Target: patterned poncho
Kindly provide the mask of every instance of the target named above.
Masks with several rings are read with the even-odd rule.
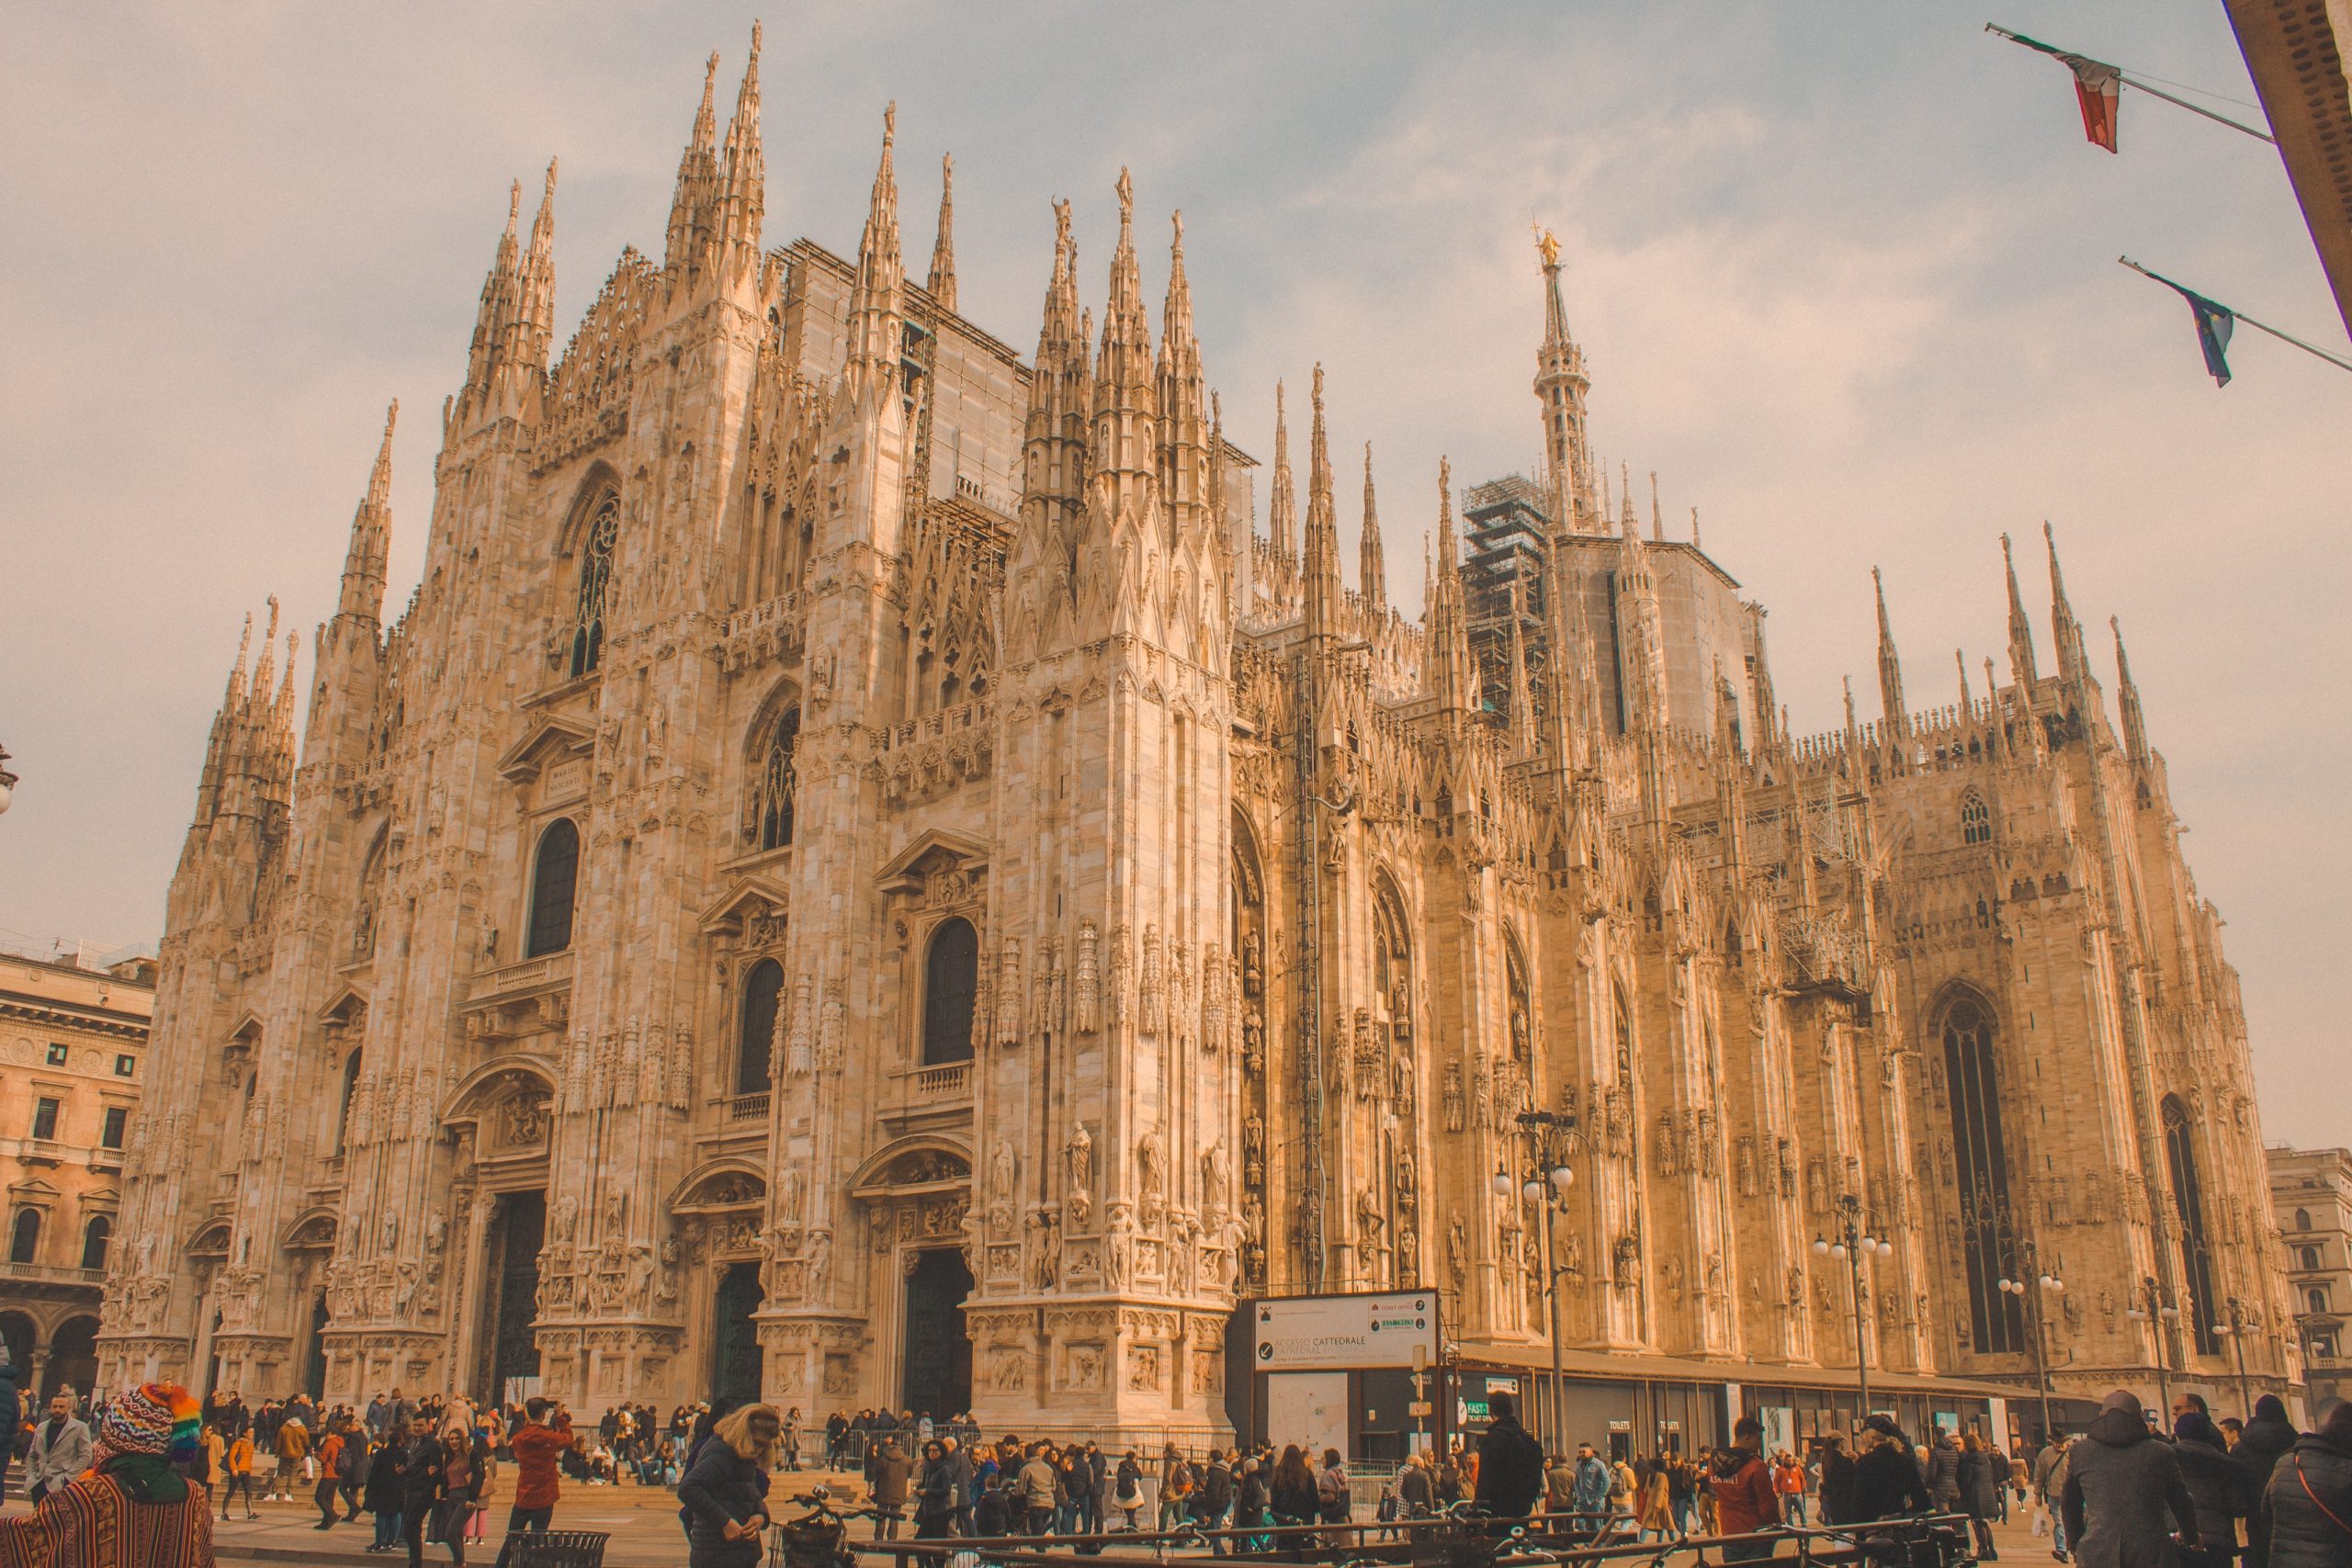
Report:
[[[124,1454],[46,1495],[32,1514],[0,1518],[0,1568],[214,1568],[209,1495],[204,1487],[161,1471],[161,1461]]]

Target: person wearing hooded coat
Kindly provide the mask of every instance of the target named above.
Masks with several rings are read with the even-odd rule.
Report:
[[[1819,1508],[1822,1524],[1830,1525],[1848,1523],[1855,1517],[1856,1463],[1842,1437],[1833,1434],[1826,1440],[1820,1460]]]
[[[2275,1463],[2295,1445],[2298,1434],[2278,1395],[2266,1393],[2256,1401],[2253,1418],[2243,1427],[2236,1445],[2230,1452],[2246,1473],[2249,1492],[2256,1504],[2246,1520],[2248,1542],[2244,1554],[2245,1568],[2267,1568],[2268,1518],[2262,1504]]]
[[[1844,1522],[1860,1523],[1900,1517],[1930,1509],[1934,1506],[1910,1447],[1890,1417],[1878,1414],[1867,1418],[1860,1435],[1860,1450],[1854,1465],[1851,1514]]]
[[[1997,1554],[1990,1525],[2000,1510],[1999,1486],[2007,1472],[2005,1464],[1997,1471],[1981,1438],[1972,1431],[1962,1443],[1958,1465],[1960,1509],[1970,1517],[1979,1562],[1997,1561]]]
[[[2344,1568],[2352,1563],[2352,1403],[2338,1402],[2317,1431],[2301,1435],[2271,1471],[2263,1510],[2269,1523],[2267,1544],[2269,1568]]]
[[[2177,1522],[2180,1545],[2190,1550],[2201,1545],[2196,1512],[2174,1448],[2150,1432],[2140,1399],[2127,1389],[2109,1393],[2082,1438],[2071,1447],[2061,1506],[2070,1548],[2082,1568],[2136,1568],[2172,1561],[2165,1515]]]
[[[2227,1568],[2235,1552],[2236,1521],[2252,1512],[2255,1495],[2247,1485],[2245,1472],[2226,1448],[2219,1429],[2207,1415],[2191,1411],[2179,1417],[2175,1426],[2176,1450],[2184,1481],[2196,1509],[2199,1538],[2206,1544],[2199,1551],[2180,1552],[2182,1568]]]
[[[1544,1494],[1544,1455],[1541,1446],[1517,1417],[1515,1397],[1504,1392],[1490,1395],[1490,1424],[1477,1440],[1478,1465],[1476,1501],[1493,1515],[1515,1517],[1526,1516]]]

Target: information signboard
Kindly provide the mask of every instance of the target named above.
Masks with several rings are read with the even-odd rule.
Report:
[[[1317,1369],[1412,1368],[1417,1347],[1426,1366],[1437,1365],[1440,1348],[1438,1303],[1435,1292],[1407,1292],[1378,1294],[1332,1295],[1261,1301],[1253,1305],[1255,1356],[1258,1371],[1272,1371]]]

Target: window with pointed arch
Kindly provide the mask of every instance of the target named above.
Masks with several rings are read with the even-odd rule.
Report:
[[[2295,1212],[2294,1217],[2295,1228],[2300,1231],[2307,1231],[2312,1228],[2312,1216],[2307,1209],[2298,1208]]]
[[[1992,835],[1989,809],[1982,795],[1973,789],[1962,796],[1960,807],[1959,818],[1964,844],[1973,845],[1990,842]]]
[[[542,832],[536,852],[525,957],[528,958],[565,951],[571,941],[579,854],[578,829],[569,818],[558,818]]]
[[[617,540],[620,513],[616,492],[606,491],[594,504],[582,535],[569,673],[576,679],[598,669],[605,639],[606,603]]]
[[[762,753],[754,788],[752,816],[757,829],[758,847],[762,852],[789,846],[794,837],[797,780],[797,747],[802,712],[797,704],[777,716]]]
[[[352,1107],[356,1097],[363,1058],[361,1049],[354,1049],[346,1057],[342,1068],[337,1126],[334,1146],[335,1154],[340,1155],[345,1151]]]
[[[976,931],[970,921],[956,916],[936,926],[926,947],[921,1064],[927,1067],[971,1060],[974,1015],[978,989],[978,943]]]
[[[2322,1268],[2322,1256],[2319,1247],[2305,1245],[2298,1249],[2299,1263],[2298,1267],[2306,1271],[2316,1271]]]
[[[1384,868],[1379,874],[1374,910],[1374,1011],[1384,1032],[1384,1040],[1411,1040],[1413,1032],[1410,938],[1400,901]]]
[[[767,1093],[771,1090],[775,1037],[784,978],[781,964],[771,958],[758,961],[746,975],[742,990],[733,1092],[739,1096]]]
[[[2184,1103],[2176,1096],[2165,1096],[2160,1107],[2168,1175],[2180,1224],[2177,1232],[2183,1279],[2188,1282],[2191,1324],[2199,1354],[2219,1355],[2222,1339],[2215,1327],[2215,1294],[2211,1257],[2201,1190],[2202,1180],[2191,1122]]]
[[[18,1264],[37,1263],[42,1219],[40,1213],[36,1209],[25,1208],[19,1210],[11,1227],[9,1248],[9,1262]]]
[[[1514,1059],[1524,1065],[1532,1062],[1532,994],[1527,969],[1515,935],[1506,933],[1505,951],[1507,1003],[1509,1019],[1510,1048]]]
[[[83,1269],[102,1271],[105,1268],[113,1226],[110,1217],[102,1214],[91,1218],[85,1226],[80,1265]]]
[[[1950,1092],[1951,1126],[1970,1314],[1971,1344],[1978,1353],[2008,1353],[2025,1349],[2023,1314],[2017,1299],[1999,1289],[1999,1281],[2017,1271],[2007,1168],[1996,1052],[1996,1022],[1989,1006],[1973,991],[1962,989],[1952,992],[1942,1008],[1939,1028]]]

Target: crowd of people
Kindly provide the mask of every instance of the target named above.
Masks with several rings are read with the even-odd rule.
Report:
[[[506,1507],[502,1568],[520,1534],[549,1529],[564,1482],[656,1485],[673,1490],[690,1568],[756,1568],[763,1560],[775,1477],[809,1463],[859,1475],[878,1538],[1008,1538],[1217,1530],[1227,1551],[1308,1549],[1351,1541],[1329,1529],[1355,1520],[1357,1486],[1340,1452],[1295,1445],[1111,1452],[1094,1440],[983,1438],[968,1417],[938,1422],[911,1412],[835,1413],[812,1431],[797,1410],[719,1401],[658,1410],[625,1403],[579,1428],[560,1404],[537,1397],[503,1410],[390,1390],[356,1409],[299,1396],[250,1407],[232,1390],[198,1403],[175,1385],[154,1383],[86,1404],[62,1389],[40,1409],[19,1408],[12,1369],[0,1364],[0,1496],[16,1457],[35,1511],[0,1520],[0,1562],[95,1568],[99,1540],[139,1543],[138,1562],[176,1568],[210,1563],[210,1516],[256,1517],[256,1499],[308,1500],[323,1532],[369,1515],[370,1551],[421,1563],[431,1542],[462,1568],[497,1504]],[[2216,1418],[2197,1393],[2175,1401],[2168,1430],[2127,1391],[2116,1391],[2084,1431],[2030,1452],[2007,1453],[1981,1434],[1933,1430],[1916,1443],[1887,1415],[1871,1415],[1855,1433],[1769,1451],[1757,1416],[1740,1417],[1729,1446],[1687,1453],[1546,1453],[1501,1394],[1476,1437],[1414,1453],[1381,1482],[1373,1524],[1433,1517],[1463,1506],[1494,1516],[1540,1516],[1590,1540],[1726,1538],[1716,1553],[1729,1562],[1772,1556],[1781,1526],[1848,1527],[1929,1513],[1967,1517],[1980,1561],[1996,1557],[1991,1527],[2025,1509],[2057,1561],[2096,1568],[2352,1568],[2352,1403],[2336,1403],[2313,1431],[2297,1433],[2277,1397],[2265,1395],[2246,1419]]]

